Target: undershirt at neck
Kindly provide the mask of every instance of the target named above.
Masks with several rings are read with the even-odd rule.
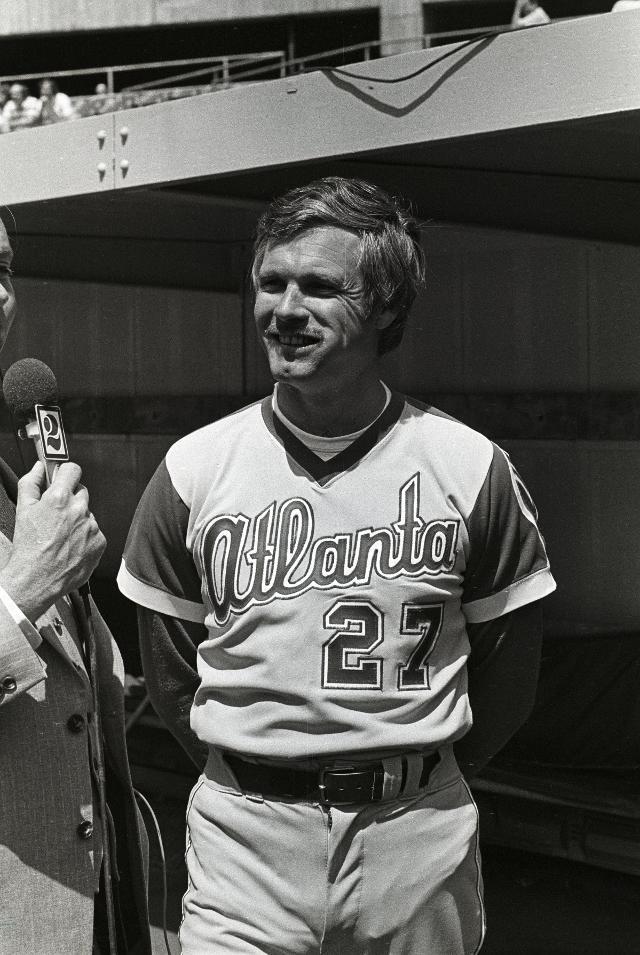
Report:
[[[352,433],[336,436],[322,436],[309,433],[299,428],[286,417],[280,408],[277,397],[278,389],[277,382],[273,392],[272,405],[274,412],[293,435],[315,454],[323,460],[328,460],[342,451],[363,434],[382,414],[388,406],[391,396],[391,392],[384,382],[380,382],[385,392],[385,399],[384,406],[376,417],[364,427]]]

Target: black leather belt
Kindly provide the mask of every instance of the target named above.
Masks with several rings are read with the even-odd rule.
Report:
[[[382,762],[337,769],[323,769],[316,771],[309,771],[251,762],[231,753],[225,753],[224,757],[243,790],[269,797],[290,797],[317,801],[326,806],[377,802],[382,800],[384,777],[384,767]],[[428,782],[430,774],[440,759],[438,752],[423,757],[423,762],[418,788],[424,787]],[[403,760],[403,785],[407,767],[406,760]]]

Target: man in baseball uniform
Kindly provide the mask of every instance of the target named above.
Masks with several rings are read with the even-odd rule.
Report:
[[[401,203],[359,179],[327,178],[290,192],[272,203],[259,222],[253,269],[256,327],[276,383],[271,396],[183,438],[172,447],[145,491],[131,529],[119,578],[121,590],[139,605],[143,660],[152,702],[196,761],[207,760],[188,805],[187,882],[180,938],[185,955],[267,953],[271,955],[462,955],[480,950],[484,927],[476,809],[465,780],[499,750],[528,715],[533,701],[541,640],[540,599],[555,589],[532,501],[505,452],[458,421],[391,390],[380,380],[378,357],[398,344],[423,273],[418,227]]]

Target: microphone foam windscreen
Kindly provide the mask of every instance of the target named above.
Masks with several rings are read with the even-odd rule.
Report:
[[[11,365],[5,374],[3,382],[3,392],[6,403],[11,413],[15,418],[23,420],[33,416],[34,404],[56,404],[58,395],[56,378],[51,369],[43,362],[37,359],[25,358],[17,361]]]

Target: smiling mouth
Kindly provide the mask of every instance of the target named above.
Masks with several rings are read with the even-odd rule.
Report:
[[[320,339],[313,336],[297,333],[282,333],[272,332],[267,336],[272,340],[284,347],[300,348],[310,346],[316,344]]]

